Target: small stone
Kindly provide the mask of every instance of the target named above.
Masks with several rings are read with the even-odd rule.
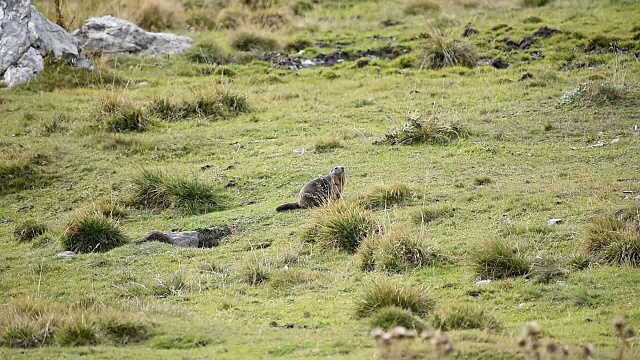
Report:
[[[557,218],[552,219],[548,220],[547,225],[554,225],[559,224],[563,222],[563,219]]]
[[[143,81],[139,83],[138,82],[138,86],[147,86],[149,83],[147,81]]]
[[[490,284],[491,282],[492,281],[488,279],[486,280],[481,280],[476,282],[475,284],[479,286],[482,285]]]
[[[298,52],[298,56],[299,54],[300,56],[305,54],[305,50],[301,50]]]
[[[566,281],[563,281],[560,280],[556,281],[556,284],[560,286],[565,286],[567,285]]]
[[[517,306],[520,308],[524,307],[526,304],[527,303],[521,303]]]
[[[522,81],[533,78],[534,77],[532,73],[528,72],[524,73],[526,74],[523,74],[519,80],[520,81]]]
[[[621,191],[625,194],[631,194],[634,192],[630,190],[623,190],[625,191]]]
[[[63,251],[65,252],[58,253],[57,256],[60,257],[68,259],[70,259],[76,256],[77,255],[75,252],[71,251]]]
[[[620,138],[617,138],[613,139],[610,143],[610,144],[614,144],[620,141]]]

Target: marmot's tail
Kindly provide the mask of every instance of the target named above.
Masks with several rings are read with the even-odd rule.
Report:
[[[289,210],[298,209],[302,207],[299,204],[295,203],[289,203],[277,207],[276,210],[277,211],[279,212]]]

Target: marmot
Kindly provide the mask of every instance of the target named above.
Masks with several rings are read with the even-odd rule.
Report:
[[[296,203],[290,203],[282,205],[276,208],[276,211],[282,211],[301,208],[310,208],[320,206],[328,202],[340,199],[344,189],[345,181],[344,166],[338,166],[333,168],[327,176],[317,178],[305,184],[302,188],[300,192]]]

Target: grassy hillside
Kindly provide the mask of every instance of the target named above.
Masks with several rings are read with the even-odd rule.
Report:
[[[626,330],[640,327],[640,259],[638,133],[640,97],[640,4],[631,0],[306,1],[214,1],[80,2],[63,2],[64,21],[73,29],[90,16],[112,13],[156,31],[169,31],[193,37],[198,46],[184,57],[142,59],[92,56],[99,71],[91,74],[54,63],[32,84],[0,93],[0,353],[9,359],[80,357],[97,358],[453,358],[488,359],[563,358],[561,346],[569,345],[569,358],[638,359],[638,338]],[[276,206],[293,201],[304,182],[328,173],[336,164],[345,166],[347,179],[343,202],[319,209],[275,212]],[[141,241],[151,232],[213,229],[227,230],[217,247],[181,249],[165,243]],[[422,331],[431,339],[375,340],[371,330],[399,325]],[[35,1],[36,7],[55,20],[52,1]],[[299,69],[304,60],[336,65]],[[68,249],[83,251],[70,259],[56,255]]]

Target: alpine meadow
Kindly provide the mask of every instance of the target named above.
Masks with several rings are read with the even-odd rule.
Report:
[[[108,15],[132,22],[147,31],[172,33],[194,39],[192,48],[176,56],[140,56],[84,50],[95,70],[91,71],[45,57],[44,71],[30,83],[11,88],[0,82],[0,358],[7,359],[568,359],[640,359],[640,240],[640,0],[31,0],[38,12],[72,32],[90,18]],[[301,187],[322,176],[324,189],[343,190],[320,207],[293,209]],[[327,175],[341,165],[339,187]],[[284,203],[290,211],[275,211]]]

